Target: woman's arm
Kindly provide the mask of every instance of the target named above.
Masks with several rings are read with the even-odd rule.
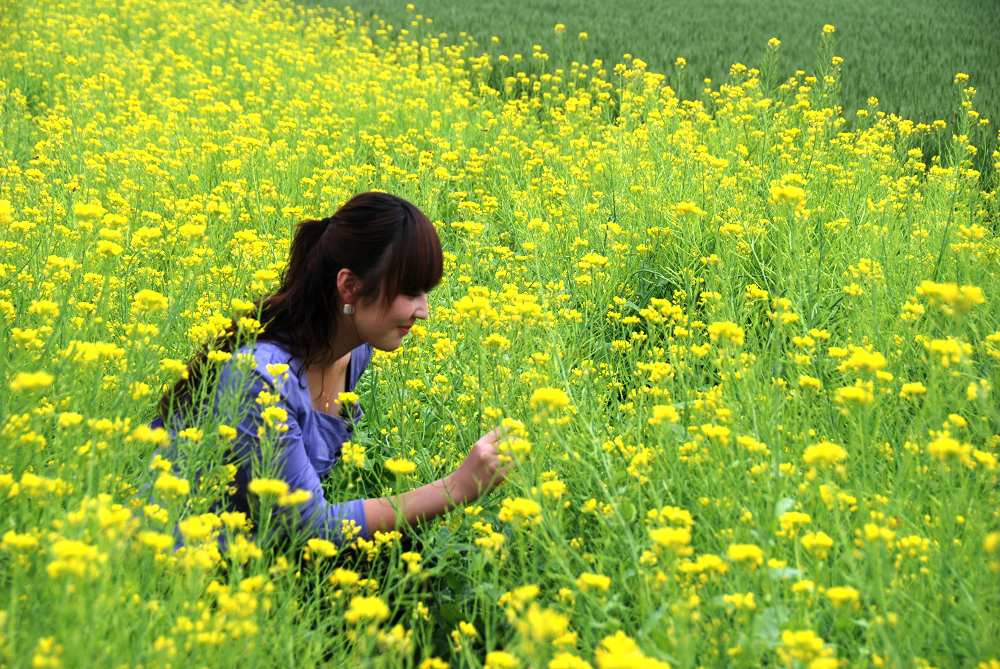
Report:
[[[450,474],[440,479],[399,495],[363,500],[363,508],[369,533],[395,529],[402,523],[409,525],[440,515],[457,506],[474,500],[504,480],[508,469],[500,465],[496,444],[500,436],[500,429],[495,429],[482,437],[473,447],[459,468]]]

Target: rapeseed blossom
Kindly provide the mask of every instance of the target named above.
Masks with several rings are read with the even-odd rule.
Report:
[[[619,61],[559,62],[541,46],[508,54],[497,37],[488,54],[467,35],[446,38],[411,4],[397,25],[348,9],[154,1],[104,11],[99,3],[14,1],[15,20],[0,28],[0,318],[6,326],[6,394],[0,414],[0,510],[8,605],[0,605],[0,664],[72,665],[104,652],[117,665],[124,646],[165,667],[187,657],[211,665],[237,648],[247,664],[267,664],[273,641],[318,664],[325,651],[349,664],[578,668],[678,664],[830,667],[861,658],[875,665],[993,663],[997,632],[981,598],[959,598],[938,610],[939,625],[913,626],[934,592],[989,592],[1000,569],[996,482],[1000,444],[992,402],[1000,351],[994,163],[973,137],[984,125],[969,74],[955,74],[956,120],[925,123],[888,114],[876,95],[850,119],[843,113],[834,26],[822,27],[820,68],[774,79],[753,64],[733,63],[723,84],[704,81],[699,99],[682,100],[672,78],[689,76],[696,64],[678,55],[666,74],[630,52]],[[312,415],[293,415],[285,401],[300,370],[293,360],[255,368],[251,356],[210,346],[232,324],[247,339],[261,332],[260,298],[279,287],[295,222],[322,218],[357,191],[408,192],[440,233],[445,268],[431,318],[414,326],[405,348],[378,352],[339,404],[372,406],[350,438],[315,456],[328,503],[390,495],[419,472],[438,480],[459,466],[473,440],[497,424],[512,431],[497,444],[509,474],[501,490],[419,528],[419,537],[342,522],[343,543],[296,535],[300,559],[253,538],[258,500],[294,513],[313,497],[314,481],[283,481],[271,465],[237,481],[233,455],[255,455],[234,405],[183,420],[174,433],[148,424],[160,394],[190,375],[187,362],[203,344],[210,386],[228,363],[244,364],[263,389],[257,400],[261,455],[278,456]],[[93,621],[126,617],[133,623],[128,645],[92,635]],[[222,508],[246,484],[255,513]],[[306,628],[321,610],[338,634],[315,634]],[[776,629],[773,644],[741,629]]]
[[[497,515],[498,519],[502,521],[511,523],[517,526],[526,526],[537,525],[541,523],[541,508],[539,504],[533,500],[521,497],[516,498],[509,498],[503,500],[500,511]]]
[[[735,562],[747,563],[751,568],[761,566],[764,561],[764,555],[760,547],[754,544],[731,544],[727,550],[727,557],[731,560]]]
[[[404,458],[389,458],[384,463],[385,468],[393,474],[403,476],[413,473],[416,469],[416,464],[413,462]]]
[[[37,390],[49,387],[54,381],[54,376],[48,372],[42,371],[34,372],[18,372],[9,383],[10,390],[14,392]]]
[[[384,621],[389,615],[389,609],[386,603],[380,598],[376,596],[355,596],[351,598],[348,608],[343,617],[348,623],[353,624],[360,622],[373,622],[378,623]]]
[[[260,478],[252,480],[248,486],[248,490],[253,494],[262,497],[280,497],[289,493],[289,486],[285,480]]]

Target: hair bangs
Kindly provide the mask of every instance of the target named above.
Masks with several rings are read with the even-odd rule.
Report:
[[[406,207],[407,224],[402,226],[400,234],[390,251],[385,286],[386,291],[385,296],[387,303],[400,294],[413,295],[430,291],[439,284],[443,273],[443,256],[439,237],[432,223],[418,210]]]

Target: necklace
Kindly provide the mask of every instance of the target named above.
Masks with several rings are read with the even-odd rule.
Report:
[[[318,399],[323,402],[323,411],[329,413],[330,406],[332,402],[335,402],[335,398],[325,390],[322,389]],[[350,363],[349,359],[344,369],[344,387],[346,391]],[[334,380],[338,375],[336,365],[332,365],[331,370]],[[321,376],[321,388],[325,388],[326,375]],[[343,407],[341,407],[340,414],[343,415]],[[330,385],[335,387],[335,383]]]

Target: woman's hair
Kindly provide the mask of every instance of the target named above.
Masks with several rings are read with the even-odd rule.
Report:
[[[379,192],[365,192],[354,196],[328,218],[299,222],[292,241],[289,260],[277,291],[254,302],[262,329],[256,338],[277,342],[305,365],[328,364],[333,361],[332,344],[336,335],[337,315],[342,308],[336,283],[337,272],[346,267],[362,280],[358,298],[370,304],[380,295],[385,308],[400,294],[417,294],[430,291],[440,282],[443,266],[441,244],[433,224],[416,206],[397,196]],[[163,395],[158,405],[158,414],[167,424],[169,412],[193,403],[194,394],[205,395],[207,375],[211,368],[207,355],[212,350],[231,352],[238,348],[239,337],[238,320],[234,319],[223,335],[188,362],[187,375]]]

